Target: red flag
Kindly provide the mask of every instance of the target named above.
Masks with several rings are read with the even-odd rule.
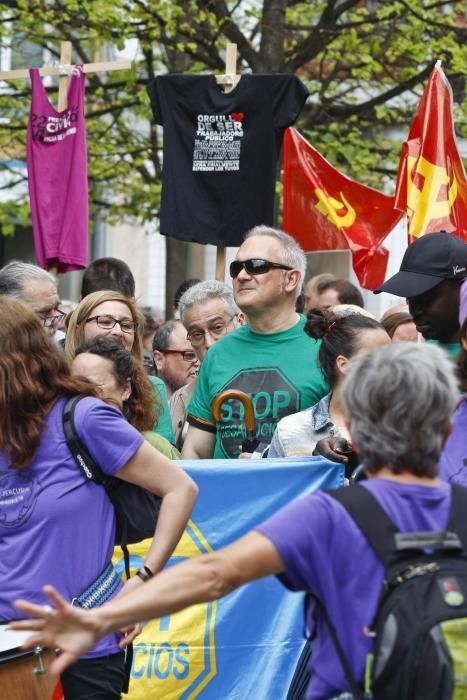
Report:
[[[463,164],[457,149],[452,114],[452,90],[438,62],[430,77],[411,126],[408,138],[403,144],[396,187],[396,207],[407,213],[409,220],[409,242],[427,233],[443,230],[454,233],[467,241],[467,183]]]
[[[382,246],[382,242],[401,217],[401,213],[394,209],[394,198],[358,183],[338,171],[293,128],[288,128],[285,133],[284,148],[284,229],[298,241],[306,252],[351,249],[353,268],[362,287],[373,290],[383,283],[387,266],[388,250]]]

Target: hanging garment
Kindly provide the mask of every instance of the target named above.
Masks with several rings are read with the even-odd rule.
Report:
[[[246,231],[256,225],[273,223],[276,169],[285,128],[295,122],[308,96],[307,88],[296,76],[287,74],[243,75],[234,89],[225,94],[213,75],[194,75],[170,74],[154,78],[148,86],[155,121],[164,127],[162,195],[160,218],[160,231],[177,239],[224,246],[239,246]]]
[[[37,68],[30,69],[32,88],[32,100],[27,132],[27,158],[28,180],[35,250],[38,264],[45,268],[55,267],[60,272],[81,269],[87,266],[88,236],[88,206],[87,163],[84,106],[85,76],[81,66],[74,66],[67,93],[67,108],[60,112],[53,107],[48,98]]]

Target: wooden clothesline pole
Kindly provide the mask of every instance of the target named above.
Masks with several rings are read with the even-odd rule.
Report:
[[[58,107],[59,112],[67,109],[67,94],[69,82],[69,76],[65,74],[59,76]],[[60,46],[60,65],[71,65],[72,49],[72,44],[68,41],[63,41]]]
[[[226,93],[231,91],[238,83],[241,76],[237,74],[237,45],[228,41],[226,49],[226,69],[224,74],[216,76],[216,80],[217,84],[222,85]]]
[[[50,76],[59,76],[59,84],[58,111],[63,111],[67,106],[67,92],[69,81],[69,76],[63,73],[62,66],[68,67],[71,65],[72,49],[72,43],[68,41],[64,41],[60,43],[60,66],[47,66],[39,68],[39,73],[41,77]],[[132,64],[131,60],[117,60],[119,61],[97,62],[83,65],[83,72],[87,74],[90,73],[111,72],[117,70],[126,70],[131,68]],[[29,69],[15,69],[17,70],[0,71],[0,80],[16,80],[29,78]]]
[[[226,69],[224,75],[216,76],[216,83],[223,86],[224,92],[229,93],[238,83],[241,76],[237,74],[237,45],[228,41],[226,51]],[[216,252],[216,280],[223,282],[225,277],[226,250],[224,246],[218,246]]]
[[[126,58],[121,60],[98,62],[91,63],[83,65],[83,73],[107,72],[117,70],[123,70],[131,68],[132,62]],[[0,71],[0,80],[6,80],[4,81],[24,79],[30,78],[28,69],[14,69],[16,70]],[[59,66],[39,67],[39,73],[41,77],[50,76],[60,76],[61,72]]]
[[[116,70],[123,70],[131,68],[132,62],[127,59],[112,61],[91,63],[83,65],[83,73],[89,73],[108,72]],[[14,69],[16,70],[0,71],[0,80],[16,80],[29,78],[29,69]],[[61,71],[59,66],[46,66],[39,68],[39,73],[41,77],[50,76],[61,76]],[[71,44],[71,42],[61,42],[61,49],[64,44]],[[61,54],[62,57],[62,49]]]

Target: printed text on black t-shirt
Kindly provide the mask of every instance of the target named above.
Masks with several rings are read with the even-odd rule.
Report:
[[[234,112],[228,115],[218,115],[198,114],[196,137],[194,144],[193,163],[192,170],[205,172],[224,171],[238,171],[240,167],[240,155],[241,143],[244,133],[243,124],[244,112]]]

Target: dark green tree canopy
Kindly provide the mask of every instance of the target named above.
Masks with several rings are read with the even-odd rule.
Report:
[[[131,71],[89,75],[86,98],[91,206],[114,219],[129,216],[143,222],[157,219],[161,181],[161,133],[152,123],[146,85],[154,73],[177,72],[223,72],[226,41],[237,43],[240,73],[297,72],[312,93],[297,125],[315,147],[336,166],[359,181],[378,187],[394,183],[401,143],[406,135],[417,103],[436,60],[440,58],[454,92],[457,135],[466,137],[465,67],[467,63],[467,28],[462,0],[451,2],[444,0],[275,0],[227,2],[223,0],[98,0],[14,0],[0,4],[2,47],[11,46],[14,68],[42,64],[41,50],[58,62],[60,40],[72,41],[74,62],[87,62],[111,57],[112,46],[120,49],[133,39],[135,65]],[[0,186],[7,188],[25,179],[25,170],[15,166],[14,159],[23,159],[30,91],[28,81],[15,81],[1,91],[0,147],[2,155],[1,169],[9,174],[3,177]],[[16,197],[1,204],[4,233],[12,232],[15,222],[28,222],[27,197]],[[56,88],[50,86],[50,98],[56,101]]]

